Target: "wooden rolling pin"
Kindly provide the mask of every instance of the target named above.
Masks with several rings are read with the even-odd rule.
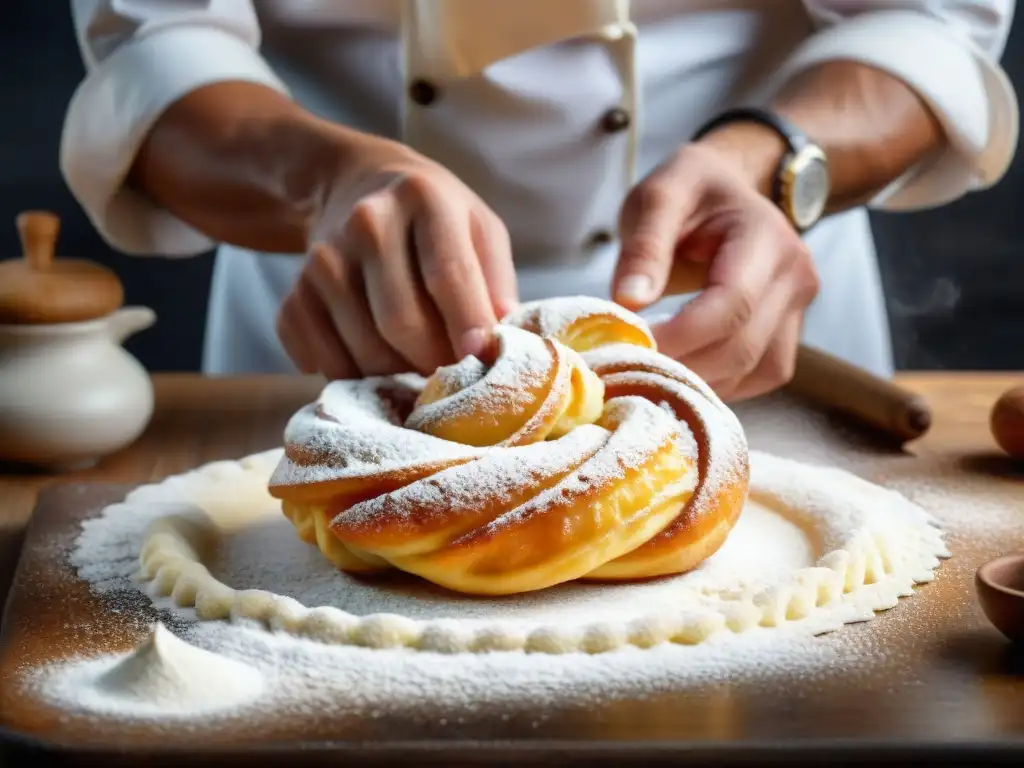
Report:
[[[820,350],[801,344],[798,350],[794,377],[784,390],[813,402],[824,409],[840,413],[874,429],[902,444],[926,434],[931,425],[932,417],[931,410],[925,399],[887,380]],[[679,259],[674,267],[666,293],[675,295],[699,292],[707,285],[708,265]]]

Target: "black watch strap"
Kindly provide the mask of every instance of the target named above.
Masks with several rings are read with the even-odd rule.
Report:
[[[783,208],[783,174],[788,160],[810,144],[809,138],[795,126],[777,114],[768,110],[755,107],[736,107],[723,112],[706,123],[695,133],[692,140],[696,141],[720,127],[735,122],[754,122],[767,127],[774,131],[783,139],[788,151],[781,159],[771,186],[770,199],[777,205]]]
[[[756,122],[774,130],[786,143],[791,153],[796,153],[809,143],[807,136],[793,124],[777,114],[768,110],[755,107],[737,107],[725,111],[716,116],[702,126],[694,135],[692,140],[696,141],[720,127],[733,122]]]

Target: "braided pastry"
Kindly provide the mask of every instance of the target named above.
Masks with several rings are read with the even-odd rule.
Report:
[[[303,540],[315,545],[339,570],[366,572],[397,568],[458,592],[498,595],[536,590],[575,579],[625,580],[685,572],[699,565],[725,542],[745,502],[749,476],[746,436],[731,410],[690,370],[660,353],[644,320],[608,301],[576,297],[527,303],[496,327],[496,343],[490,359],[466,358],[426,379],[410,374],[330,383],[319,398],[293,415],[285,433],[285,453],[268,486]]]

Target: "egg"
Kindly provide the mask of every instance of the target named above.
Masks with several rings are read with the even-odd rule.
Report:
[[[1018,386],[1007,391],[997,400],[992,409],[990,420],[990,428],[997,444],[1008,454],[1017,458],[1024,458],[1024,386]]]

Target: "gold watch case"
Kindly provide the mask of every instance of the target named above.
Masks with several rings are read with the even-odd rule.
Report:
[[[795,152],[788,155],[781,167],[779,179],[779,206],[792,224],[801,232],[805,231],[820,219],[828,202],[830,191],[830,177],[827,157],[821,148],[813,144],[806,144]]]

